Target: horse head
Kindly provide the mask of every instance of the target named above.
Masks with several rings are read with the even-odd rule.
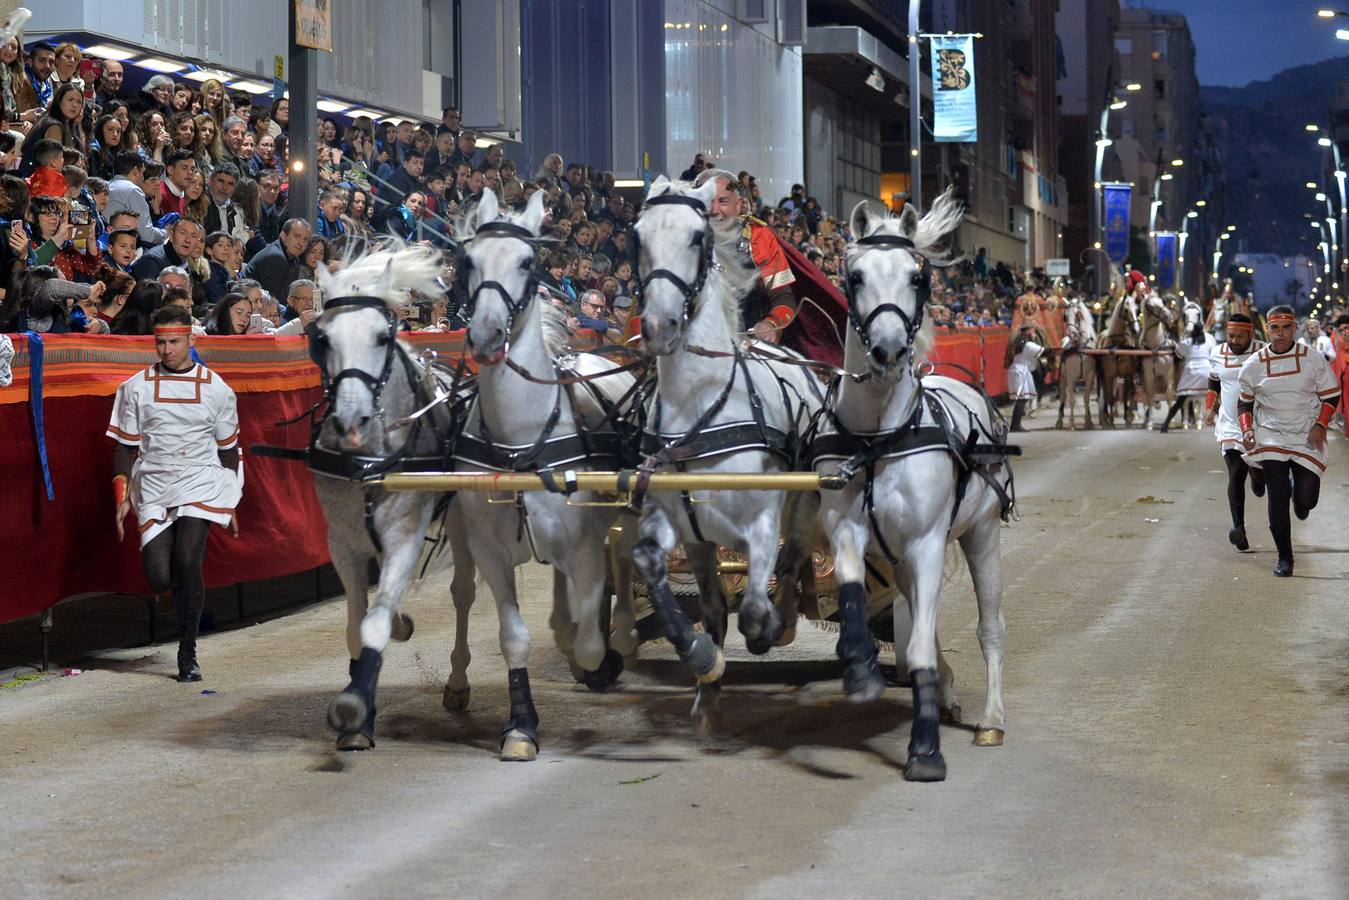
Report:
[[[503,360],[523,320],[522,313],[535,301],[539,266],[538,239],[544,218],[544,191],[534,192],[523,213],[503,215],[493,190],[484,189],[481,201],[465,223],[466,231],[456,269],[467,301],[469,319],[466,342],[474,360],[483,365],[495,365]]]
[[[1075,298],[1068,302],[1065,311],[1065,319],[1066,331],[1064,347],[1078,349],[1094,346],[1096,339],[1096,332],[1092,314],[1081,298]]]
[[[930,267],[927,258],[947,234],[959,226],[964,209],[948,189],[935,203],[921,219],[913,205],[907,205],[899,216],[876,216],[869,212],[866,200],[856,205],[849,220],[853,239],[848,249],[845,289],[848,299],[850,325],[865,352],[867,364],[873,375],[893,384],[911,364],[916,341],[921,354],[931,334],[923,329],[923,311],[930,293]]]
[[[716,238],[708,212],[717,191],[717,179],[709,178],[700,188],[684,182],[674,183],[661,176],[653,183],[634,228],[634,270],[643,290],[642,335],[646,350],[656,355],[669,355],[680,345],[685,329],[697,310],[698,299],[714,267],[714,247]]]
[[[1203,343],[1204,325],[1204,318],[1202,308],[1195,302],[1187,300],[1182,309],[1182,330],[1189,335],[1193,343]]]
[[[320,370],[329,409],[320,441],[335,439],[339,452],[378,455],[391,452],[386,426],[386,408],[393,400],[384,393],[392,378],[402,377],[396,359],[398,322],[393,308],[409,303],[409,290],[435,295],[439,290],[436,280],[441,268],[440,253],[421,246],[374,251],[347,260],[336,275],[321,266],[317,272],[320,286],[328,298],[323,313],[308,327],[309,353]]]

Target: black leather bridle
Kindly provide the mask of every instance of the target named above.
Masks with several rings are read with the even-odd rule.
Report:
[[[459,245],[455,262],[456,278],[459,282],[461,293],[465,298],[464,315],[466,319],[471,319],[475,312],[478,298],[483,291],[493,291],[501,298],[507,310],[506,348],[509,349],[510,336],[514,333],[516,320],[537,294],[539,282],[540,258],[537,237],[527,228],[505,220],[496,220],[480,226],[470,240],[489,235],[497,235],[522,241],[530,247],[531,256],[525,288],[519,298],[514,297],[504,285],[494,280],[483,280],[473,289],[469,291],[469,276],[473,267],[467,252],[467,241]],[[473,348],[471,328],[466,334],[466,345]]]
[[[691,246],[700,248],[699,266],[694,281],[689,283],[675,273],[665,268],[657,268],[643,275],[640,250],[641,244],[640,237],[635,227],[632,232],[630,253],[634,270],[644,295],[651,283],[657,280],[666,280],[680,292],[684,299],[683,322],[687,323],[693,314],[695,300],[703,288],[713,266],[714,238],[707,208],[702,201],[694,197],[667,193],[646,200],[645,206],[682,205],[695,210],[703,220],[705,229],[692,240]]]
[[[844,290],[848,304],[849,323],[869,353],[872,347],[870,328],[875,319],[883,313],[893,313],[899,316],[906,329],[906,343],[902,354],[907,354],[911,349],[923,322],[924,310],[931,293],[931,265],[927,259],[917,252],[913,240],[902,236],[886,234],[875,234],[856,240],[855,246],[885,249],[903,249],[919,261],[919,267],[912,278],[917,298],[915,313],[912,317],[898,304],[890,302],[880,304],[863,319],[858,311],[855,297],[856,289],[862,282],[860,273],[845,272]]]
[[[346,368],[330,378],[327,367],[328,340],[317,320],[307,327],[310,356],[319,368],[325,397],[331,407],[339,386],[345,379],[354,379],[364,384],[371,393],[374,407],[382,413],[381,395],[389,380],[396,351],[396,339],[398,331],[398,319],[384,299],[367,296],[337,297],[325,304],[324,313],[344,308],[373,309],[381,313],[386,320],[388,330],[379,340],[385,347],[385,357],[378,377],[361,368]]]

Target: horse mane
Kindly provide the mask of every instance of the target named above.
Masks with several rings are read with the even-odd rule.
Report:
[[[334,274],[322,266],[316,273],[318,283],[325,297],[366,296],[380,298],[391,307],[407,305],[409,291],[432,295],[441,293],[442,289],[437,281],[442,269],[441,253],[435,249],[393,240],[362,252],[351,252],[343,258],[341,267]]]

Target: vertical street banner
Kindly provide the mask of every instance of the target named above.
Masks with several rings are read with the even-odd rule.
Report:
[[[1157,232],[1155,237],[1156,245],[1156,285],[1159,290],[1175,290],[1177,285],[1177,235],[1173,232]]]
[[[964,143],[978,141],[974,62],[974,35],[930,35],[932,71],[934,75],[934,113],[933,132],[935,141]]]
[[[1106,183],[1102,186],[1104,197],[1104,249],[1110,262],[1121,265],[1127,260],[1129,253],[1129,228],[1131,193],[1131,183]]]

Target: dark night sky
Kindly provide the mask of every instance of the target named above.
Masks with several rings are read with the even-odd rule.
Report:
[[[1198,79],[1201,85],[1224,86],[1241,86],[1253,81],[1266,79],[1284,69],[1349,54],[1349,42],[1337,40],[1333,35],[1337,27],[1349,29],[1349,18],[1321,19],[1315,15],[1317,8],[1331,8],[1349,11],[1349,0],[1146,0],[1126,0],[1122,5],[1179,11],[1186,16],[1196,45]]]

